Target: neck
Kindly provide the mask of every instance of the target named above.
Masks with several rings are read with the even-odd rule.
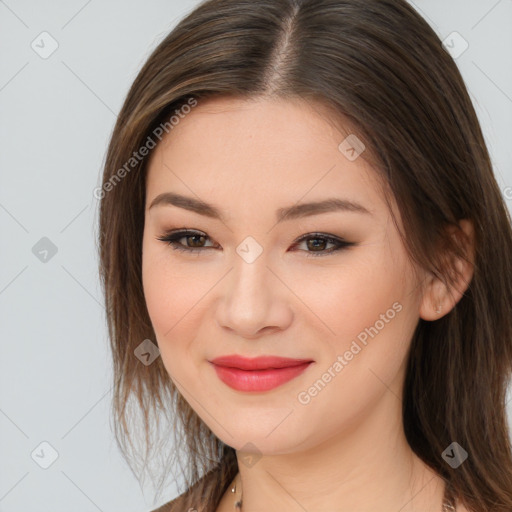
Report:
[[[414,454],[407,443],[403,429],[401,415],[401,403],[393,393],[388,392],[370,414],[351,428],[305,450],[276,455],[264,455],[253,465],[249,466],[244,463],[244,457],[249,454],[237,451],[239,473],[237,481],[241,487],[243,502],[242,512],[252,512],[264,510],[286,510],[291,512],[309,510],[349,510],[353,512],[361,512],[369,510],[411,512],[420,510],[424,512],[441,512],[444,490],[444,481]],[[395,412],[390,415],[390,406]]]

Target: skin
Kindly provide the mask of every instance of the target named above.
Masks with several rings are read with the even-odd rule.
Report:
[[[237,451],[245,511],[281,510],[440,512],[445,483],[412,452],[404,436],[401,414],[402,386],[410,342],[419,318],[432,321],[448,313],[460,298],[473,269],[460,261],[461,282],[452,295],[430,274],[414,267],[407,257],[375,175],[363,154],[352,162],[337,148],[346,136],[327,120],[320,106],[297,100],[216,99],[200,102],[154,149],[148,166],[142,271],[145,298],[164,366],[181,393],[214,434]],[[225,354],[272,355],[315,360],[303,374],[268,392],[236,392],[222,382],[207,360]],[[309,389],[365,329],[373,326],[397,302],[401,308],[358,353],[306,404],[298,401],[298,394]],[[337,211],[275,223],[275,209],[334,196],[358,202],[371,212]],[[170,204],[149,207],[155,196],[168,191],[206,200],[224,212],[224,223]],[[178,227],[199,231],[208,238],[180,238],[182,246],[205,248],[199,253],[180,252],[157,238]],[[333,244],[314,239],[296,243],[301,235],[317,232],[342,238],[356,245],[328,254]],[[254,262],[248,264],[235,250],[250,235],[264,250]],[[233,510],[233,498],[229,488],[218,510]],[[434,312],[438,303],[443,306],[440,314]],[[256,462],[247,464],[249,454]]]

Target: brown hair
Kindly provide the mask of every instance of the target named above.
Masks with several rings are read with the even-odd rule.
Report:
[[[453,487],[456,495],[473,512],[510,512],[512,508],[512,454],[506,415],[506,390],[512,368],[512,234],[510,216],[494,176],[479,122],[458,68],[426,21],[404,0],[208,0],[189,13],[154,50],[131,86],[114,129],[105,162],[99,219],[99,254],[114,372],[113,408],[116,438],[130,466],[146,466],[164,452],[169,458],[163,464],[168,470],[177,460],[188,491],[167,508],[173,512],[193,507],[200,512],[213,512],[238,469],[235,451],[216,437],[177,391],[159,358],[146,367],[133,353],[144,339],[155,340],[142,289],[141,268],[147,158],[131,161],[132,156],[181,105],[206,98],[228,96],[243,98],[270,97],[285,99],[301,98],[327,106],[333,117],[351,124],[352,132],[365,142],[380,177],[390,188],[404,223],[403,241],[413,260],[448,283],[452,282],[451,256],[464,257],[464,245],[447,234],[446,227],[456,227],[461,219],[469,219],[474,225],[474,274],[466,292],[453,310],[437,321],[419,321],[411,343],[403,392],[403,423],[410,448]],[[468,460],[453,470],[440,455],[455,440],[469,453]],[[131,425],[137,412],[142,414],[145,448],[143,460],[134,443],[136,437]],[[151,432],[160,424],[160,414],[175,436],[175,452],[165,451],[160,441],[171,436]],[[128,406],[136,398],[134,410]]]

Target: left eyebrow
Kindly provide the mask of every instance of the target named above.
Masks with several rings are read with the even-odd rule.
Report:
[[[370,211],[362,205],[356,202],[345,199],[337,198],[329,198],[324,200],[293,205],[289,207],[281,208],[276,211],[276,222],[279,223],[288,220],[307,217],[319,214],[338,211],[362,213],[362,214],[373,215]],[[215,206],[198,199],[171,192],[165,192],[154,198],[148,210],[158,205],[173,205],[199,214],[225,222],[225,218],[220,209]]]
[[[346,199],[334,198],[329,198],[325,200],[313,202],[297,204],[290,207],[278,209],[276,213],[276,219],[278,223],[287,220],[298,218],[302,218],[318,214],[338,211],[362,213],[369,215],[373,214],[361,204]]]

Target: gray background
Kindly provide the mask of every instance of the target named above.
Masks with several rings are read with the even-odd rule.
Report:
[[[175,495],[173,483],[160,502],[153,502],[153,487],[139,485],[116,449],[110,426],[111,372],[102,299],[97,275],[96,242],[97,201],[91,192],[100,184],[101,167],[114,122],[128,89],[145,59],[184,14],[199,3],[195,0],[106,1],[60,0],[49,2],[0,0],[0,165],[2,184],[0,191],[0,221],[2,240],[0,275],[0,332],[3,353],[0,362],[0,512],[44,512],[147,511]],[[453,41],[454,51],[460,52],[462,40],[449,36],[456,30],[470,47],[455,59],[464,77],[479,116],[492,157],[496,174],[510,208],[512,195],[512,151],[510,141],[512,130],[512,0],[417,0],[413,3],[441,37]],[[30,455],[46,440],[58,453],[58,459],[47,469],[42,469]],[[45,446],[41,464],[52,452]],[[512,422],[512,399],[508,411]],[[59,45],[50,56],[52,45]]]

